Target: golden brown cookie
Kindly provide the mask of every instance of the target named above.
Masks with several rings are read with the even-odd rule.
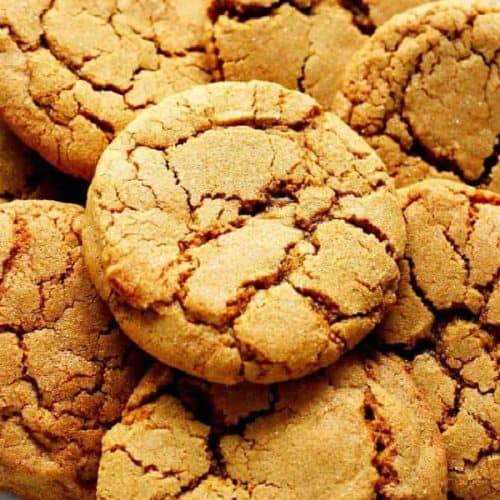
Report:
[[[48,169],[27,147],[8,130],[4,123],[0,119],[0,203],[17,199],[41,198],[48,199],[60,199],[66,191],[65,180]]]
[[[459,1],[447,0],[416,8],[393,18],[378,30],[357,54],[346,73],[341,92],[337,96],[334,107],[346,122],[365,138],[382,158],[399,186],[404,186],[424,178],[440,176],[454,177],[474,186],[481,186],[500,193],[499,139],[500,135],[500,6],[488,0]]]
[[[242,81],[256,79],[273,81],[289,88],[307,92],[326,108],[331,106],[335,93],[339,87],[345,66],[367,38],[354,23],[352,13],[340,6],[337,2],[328,0],[300,0],[280,2],[273,0],[211,0],[211,15],[213,26],[211,50],[219,70],[218,78],[224,80],[238,80]]]
[[[365,31],[371,32],[377,27],[388,21],[393,16],[428,2],[429,4],[429,0],[339,0],[340,4],[354,13],[354,22]]]
[[[92,278],[124,331],[141,347],[165,363],[209,381],[233,384],[244,380],[265,383],[297,378],[330,364],[372,330],[393,303],[399,274],[397,264],[405,243],[404,222],[385,167],[372,150],[333,114],[324,114],[312,98],[268,82],[225,82],[199,87],[168,98],[130,124],[102,156],[89,192],[84,235],[85,256]]]
[[[80,238],[80,230],[83,208],[54,202],[17,201],[0,204],[0,490],[6,489],[27,499],[92,499],[95,495],[95,482],[103,434],[118,418],[142,371],[142,356],[119,331],[106,307],[98,297],[84,266]]]
[[[206,0],[125,0],[97,2],[93,0],[0,0],[0,113],[11,128],[29,145],[55,166],[75,176],[90,179],[102,152],[114,136],[141,110],[160,101],[165,95],[211,80],[205,47]]]
[[[398,303],[383,322],[378,332],[379,339],[389,346],[400,345],[412,352],[412,372],[420,388],[427,397],[444,437],[448,452],[450,491],[457,498],[498,498],[500,494],[499,470],[500,464],[500,400],[499,371],[500,301],[500,195],[448,181],[428,180],[400,191],[409,240],[401,267],[401,278]]]
[[[366,0],[362,2],[351,0],[292,0],[288,1],[268,0],[210,0],[210,15],[212,22],[212,39],[209,49],[213,57],[218,79],[243,81],[255,79],[272,81],[293,89],[307,92],[326,108],[330,108],[336,92],[340,87],[345,67],[376,26],[384,22],[393,15],[416,5],[422,4],[425,0]]]
[[[232,387],[207,384],[175,373],[157,364],[145,377],[129,401],[122,420],[105,435],[99,472],[97,496],[99,500],[172,498],[193,499],[350,499],[393,498],[444,499],[446,492],[446,461],[444,447],[429,409],[398,357],[376,354],[372,357],[349,355],[320,375],[271,387],[246,384]]]

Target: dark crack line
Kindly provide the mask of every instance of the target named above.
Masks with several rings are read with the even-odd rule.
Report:
[[[361,34],[371,36],[375,32],[376,28],[375,24],[371,18],[369,6],[362,0],[340,0],[340,5],[352,14],[352,21]]]
[[[383,491],[389,486],[394,485],[399,483],[398,473],[393,460],[397,457],[397,452],[391,428],[382,415],[379,409],[380,405],[371,389],[369,385],[365,388],[364,407],[364,419],[371,432],[375,450],[375,454],[372,460],[373,465],[377,471],[379,478],[376,483],[375,488],[378,498],[388,498],[387,494]]]
[[[39,20],[42,31],[35,46],[31,46],[24,44],[19,35],[15,33],[12,26],[6,23],[0,24],[0,28],[6,29],[10,37],[24,56],[28,53],[34,53],[44,49],[48,51],[57,63],[70,72],[77,80],[88,83],[94,92],[100,94],[104,92],[111,92],[122,97],[124,106],[136,111],[144,108],[152,104],[148,102],[143,105],[133,107],[128,105],[125,98],[136,82],[136,77],[145,71],[159,71],[140,67],[135,70],[127,89],[124,90],[111,83],[100,85],[82,74],[82,70],[87,62],[100,57],[102,53],[97,56],[83,59],[81,65],[73,65],[56,55],[46,37],[47,32],[44,19],[48,12],[54,9],[55,0],[51,0],[50,5],[40,13]],[[34,105],[38,108],[44,110],[48,120],[55,125],[59,125],[68,128],[70,124],[77,116],[81,116],[89,121],[99,129],[110,140],[116,133],[113,126],[104,119],[82,109],[79,102],[77,113],[69,119],[67,123],[62,122],[54,115],[52,106],[45,105],[31,95],[28,84],[27,91]],[[133,33],[143,40],[152,43],[155,47],[157,57],[163,57],[169,59],[177,58],[183,59],[190,53],[206,54],[204,48],[192,48],[180,53],[170,53],[162,50],[157,40],[151,40],[143,35],[137,35],[131,27]],[[108,22],[115,32],[121,41],[124,37],[118,34],[112,22]],[[212,77],[210,67],[200,69]],[[29,83],[34,78],[28,71]],[[72,89],[62,89],[59,93]],[[60,153],[58,153],[58,163],[60,163]]]
[[[406,91],[412,80],[418,75],[424,75],[427,73],[423,71],[423,58],[440,45],[439,41],[435,46],[431,46],[427,51],[420,54],[412,72],[409,75],[405,84],[401,85],[399,89],[402,93],[399,99],[393,96],[395,102],[399,102],[399,109],[391,114],[396,115],[405,125],[412,140],[412,145],[410,149],[405,149],[397,137],[392,137],[399,145],[405,153],[411,157],[415,157],[422,160],[438,172],[446,171],[451,173],[467,184],[476,187],[486,183],[490,178],[492,169],[494,165],[490,168],[486,169],[488,158],[485,159],[485,169],[481,175],[476,179],[467,179],[464,174],[455,161],[451,160],[444,156],[437,156],[422,144],[409,120],[405,115],[406,105]],[[445,39],[451,43],[460,42],[466,30],[472,30],[474,24],[470,23],[453,37]],[[484,57],[480,52],[475,50],[471,45],[468,57],[475,55],[481,57],[484,61]],[[493,154],[499,146],[497,136],[497,142]],[[458,62],[467,58],[456,58]],[[390,117],[385,116],[386,125]],[[438,65],[441,61],[434,62],[434,66]],[[485,61],[485,65],[489,67],[491,65]],[[428,73],[432,73],[432,68]]]
[[[211,20],[214,25],[220,16],[225,15],[242,23],[252,20],[275,15],[277,10],[286,5],[307,16],[311,15],[313,11],[313,7],[305,7],[298,5],[294,2],[289,0],[274,0],[272,4],[268,7],[252,4],[245,5],[240,7],[230,0],[214,0],[211,4],[208,12]]]

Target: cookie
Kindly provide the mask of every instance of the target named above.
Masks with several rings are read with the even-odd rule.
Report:
[[[383,159],[398,186],[404,186],[425,178],[439,176],[452,177],[474,186],[500,192],[499,138],[500,134],[500,86],[499,82],[500,42],[500,6],[486,0],[462,1],[446,0],[417,8],[393,18],[380,28],[357,54],[346,72],[342,88],[335,99],[334,108],[348,124],[364,137]]]
[[[212,22],[212,39],[209,50],[213,56],[217,79],[245,81],[255,79],[272,81],[293,89],[308,93],[327,109],[331,108],[335,93],[340,87],[345,67],[376,26],[397,13],[424,2],[420,0],[395,1],[391,0],[344,1],[320,0],[294,0],[288,1],[266,0],[210,0],[210,15]]]
[[[210,498],[321,499],[416,498],[425,499],[444,499],[446,491],[446,459],[443,445],[430,411],[398,357],[377,354],[372,357],[350,355],[320,375],[271,387],[246,384],[233,387],[205,384],[178,374],[158,365],[147,374],[131,398],[121,420],[103,438],[103,456],[100,464],[97,495],[100,500],[171,498],[200,499]]]
[[[222,80],[236,80],[245,81],[255,79],[273,81],[289,88],[307,92],[326,108],[330,107],[336,91],[339,87],[344,67],[367,38],[354,23],[352,13],[335,2],[327,0],[314,0],[278,2],[272,0],[253,1],[237,0],[227,1],[213,0],[211,6],[211,17],[213,24],[213,32],[211,49],[218,69],[218,78]]]
[[[383,322],[377,334],[385,345],[402,347],[409,351],[412,362],[412,372],[419,386],[428,399],[447,445],[450,491],[454,498],[496,498],[500,496],[498,472],[500,465],[499,441],[500,427],[499,345],[500,325],[500,195],[448,181],[428,180],[401,191],[408,236],[405,257],[401,264],[401,278],[398,303]]]
[[[268,82],[224,82],[195,88],[165,99],[160,105],[145,112],[118,137],[102,156],[89,192],[84,233],[84,253],[94,282],[124,331],[143,349],[167,364],[204,379],[229,384],[245,381],[267,383],[301,377],[335,361],[374,328],[394,301],[399,274],[397,263],[405,244],[404,221],[384,166],[373,151],[333,114],[324,114],[311,97]]]
[[[33,153],[11,133],[2,121],[0,121],[0,203],[17,199],[44,198],[50,199],[61,198],[63,193],[61,178],[40,163]]]
[[[351,11],[354,15],[354,22],[365,31],[372,33],[379,26],[385,23],[393,16],[428,2],[428,0],[400,0],[396,1],[392,0],[339,0],[340,4]]]
[[[90,499],[95,497],[95,484],[103,432],[118,420],[132,390],[142,374],[143,357],[119,331],[104,303],[99,299],[84,267],[80,239],[80,230],[83,208],[54,202],[17,201],[0,204],[0,490],[8,490],[27,499]]]
[[[100,155],[115,135],[143,109],[160,101],[165,95],[211,80],[210,71],[205,49],[206,0],[171,0],[128,0],[108,2],[57,0],[50,2],[46,0],[0,0],[0,113],[12,130],[51,164],[74,176],[91,179]]]

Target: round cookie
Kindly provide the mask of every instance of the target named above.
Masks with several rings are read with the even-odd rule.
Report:
[[[130,124],[101,157],[88,197],[84,235],[85,258],[94,282],[125,333],[149,353],[165,363],[203,379],[232,385],[243,380],[266,383],[301,377],[331,363],[371,331],[394,302],[399,275],[397,261],[404,248],[405,234],[401,211],[382,162],[366,144],[333,114],[324,114],[311,97],[268,82],[224,82],[192,89],[168,98]]]
[[[100,500],[171,498],[195,499],[216,498],[248,499],[253,498],[278,499],[355,499],[394,498],[445,499],[446,490],[446,458],[443,444],[429,409],[398,357],[376,354],[372,357],[361,355],[349,355],[323,373],[301,380],[269,387],[246,384],[231,387],[208,384],[174,373],[170,369],[157,365],[145,377],[129,401],[122,420],[107,433],[103,440],[103,455],[99,469],[97,495]]]
[[[93,0],[18,0],[0,0],[0,113],[12,130],[51,164],[74,176],[90,179],[102,152],[115,135],[143,109],[160,101],[165,95],[212,80],[205,50],[206,0],[171,0],[124,0],[97,2]]]
[[[398,303],[378,329],[378,339],[387,345],[403,347],[411,352],[412,372],[419,386],[428,399],[447,446],[450,492],[457,498],[497,498],[500,494],[498,475],[500,464],[500,388],[499,384],[500,288],[500,195],[448,181],[427,180],[400,191],[407,228],[408,242],[401,268],[401,278]]]
[[[499,76],[500,48],[500,6],[488,0],[459,1],[445,0],[417,8],[395,17],[381,27],[356,55],[345,75],[344,82],[333,107],[348,124],[364,137],[383,159],[398,186],[404,186],[425,178],[440,176],[453,177],[471,185],[484,187],[500,193],[499,139],[500,135],[500,91]]]
[[[83,212],[81,207],[53,202],[16,201],[0,204],[0,490],[8,490],[27,499],[90,499],[95,497],[95,486],[102,437],[106,429],[116,422],[142,372],[143,356],[117,328],[107,308],[97,295],[84,266],[80,238],[80,229]]]

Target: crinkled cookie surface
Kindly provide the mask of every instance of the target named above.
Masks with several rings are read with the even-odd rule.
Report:
[[[347,71],[342,88],[335,101],[334,109],[375,148],[396,180],[396,186],[403,186],[427,177],[445,176],[459,179],[469,184],[500,192],[499,138],[500,134],[500,6],[488,0],[461,1],[447,0],[423,6],[393,18],[376,32],[358,53]]]
[[[79,207],[52,202],[20,201],[0,204],[0,487],[28,499],[44,499],[48,498],[77,499],[95,497],[95,483],[103,433],[117,420],[135,384],[141,375],[142,357],[115,325],[107,308],[97,295],[84,266],[80,238],[80,228],[83,210]]]
[[[372,330],[394,301],[399,274],[397,264],[405,243],[404,221],[389,178],[375,153],[333,114],[324,114],[310,97],[266,82],[236,83],[224,82],[196,88],[169,98],[133,122],[103,154],[89,193],[84,234],[85,257],[95,284],[125,332],[145,350],[167,364],[204,379],[231,384],[245,380],[264,383],[297,378],[330,364]]]
[[[200,499],[213,498],[254,499],[332,499],[411,498],[444,499],[446,492],[446,463],[444,447],[431,414],[401,362],[396,357],[376,355],[372,358],[350,355],[320,375],[275,386],[258,386],[247,384],[232,387],[207,384],[178,374],[158,365],[147,374],[131,398],[122,420],[105,435],[103,442],[103,458],[100,464],[97,495],[100,500],[171,498]]]
[[[330,108],[336,92],[340,87],[345,67],[367,39],[365,34],[397,13],[424,2],[420,0],[393,1],[389,0],[346,1],[324,0],[210,0],[210,15],[213,26],[210,50],[214,58],[217,77],[222,80],[233,80],[246,81],[254,79],[274,81],[291,89],[300,90],[314,97],[326,109]]]
[[[500,425],[499,349],[500,317],[500,195],[448,181],[433,180],[422,182],[401,191],[408,237],[408,242],[401,268],[402,277],[398,294],[398,303],[385,319],[378,332],[379,339],[389,345],[400,345],[413,352],[412,372],[422,392],[426,395],[444,437],[448,455],[450,492],[457,498],[497,498],[500,494],[498,472],[500,465],[499,443]]]
[[[211,5],[211,17],[213,21],[212,51],[219,71],[219,79],[244,81],[256,79],[273,81],[289,88],[306,92],[319,101],[325,108],[329,108],[340,83],[344,67],[366,38],[354,23],[352,14],[333,1],[289,1],[285,2],[271,1],[226,1],[214,0]]]
[[[105,0],[98,2],[91,0],[0,0],[0,112],[7,123],[27,144],[41,154],[50,163],[75,176],[90,179],[102,152],[114,136],[141,110],[160,101],[165,95],[211,80],[210,71],[205,51],[206,0],[176,0],[169,2],[161,0]]]

